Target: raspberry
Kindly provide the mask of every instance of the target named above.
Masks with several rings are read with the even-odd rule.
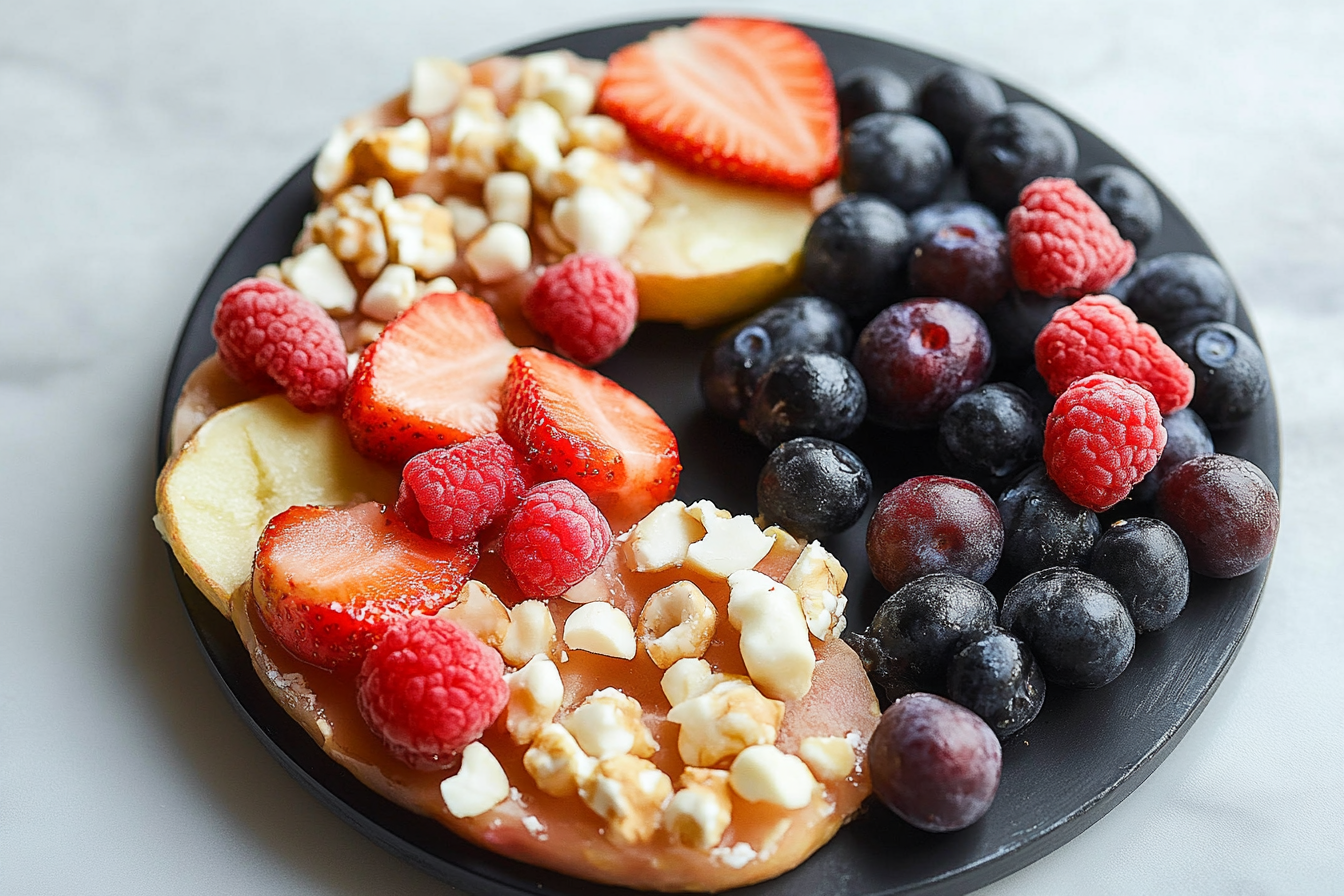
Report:
[[[256,386],[278,385],[296,408],[310,412],[334,407],[341,399],[348,380],[347,360],[343,341],[336,323],[314,303],[279,282],[262,279],[244,279],[225,292],[216,308],[212,329],[222,364],[237,380]]]
[[[1154,467],[1167,441],[1156,400],[1143,387],[1108,374],[1094,374],[1076,381],[1060,395],[1045,424],[1044,459],[1048,474],[1067,498],[1084,507],[1100,513],[1125,498],[1133,487]]]
[[[450,544],[476,540],[481,532],[515,506],[526,487],[517,452],[498,433],[490,433],[450,447],[426,451],[411,458],[403,469],[396,511],[411,528],[420,530],[418,514],[428,536]]]
[[[1048,296],[1061,295],[1072,298],[1104,290],[1127,272],[1135,260],[1134,244],[1123,239],[1097,204],[1070,179],[1043,177],[1029,183],[1021,192],[1018,206],[1010,213],[1008,221],[1009,248],[1014,277],[1020,288]]]
[[[1111,296],[1094,294],[1056,311],[1035,341],[1036,366],[1053,394],[1058,395],[1074,380],[1095,373],[1108,373],[1138,384],[1153,394],[1163,415],[1170,414],[1188,405],[1194,393],[1195,382],[1192,370],[1161,338],[1152,326],[1139,322],[1134,312]]]
[[[508,693],[501,656],[459,625],[435,616],[413,615],[389,628],[382,640],[366,653],[357,682],[358,709],[370,728],[379,735],[393,753],[415,768],[429,770],[449,768],[462,748],[479,739],[506,706]]]
[[[505,564],[526,597],[548,597],[557,596],[592,573],[598,566],[610,547],[612,536],[609,524],[585,494],[570,482],[561,480],[538,484],[525,493],[506,525],[503,537],[502,554]]]
[[[523,310],[529,321],[541,332],[551,337],[558,352],[581,364],[593,366],[609,358],[627,342],[634,328],[638,310],[638,300],[634,278],[625,268],[611,258],[595,255],[571,255],[544,271],[524,301]]]

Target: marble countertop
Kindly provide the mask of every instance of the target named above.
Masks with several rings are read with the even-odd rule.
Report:
[[[636,7],[616,0],[332,3],[53,0],[0,7],[0,455],[13,509],[1,522],[3,640],[0,663],[0,893],[446,894],[453,891],[350,829],[282,771],[229,706],[198,651],[151,520],[158,415],[166,367],[187,307],[219,250],[267,193],[312,153],[338,119],[399,89],[416,55],[470,58],[546,35],[622,18],[695,13],[699,6]],[[1335,0],[1165,2],[1136,0],[909,3],[742,1],[736,10],[790,17],[892,39],[979,66],[1061,108],[1118,146],[1179,202],[1229,268],[1257,325],[1276,383],[1283,439],[1283,528],[1266,593],[1240,654],[1206,710],[1168,759],[1122,804],[1057,852],[981,891],[996,896],[1032,893],[1344,893],[1344,692],[1338,684],[1344,562],[1336,502],[1344,492],[1344,101],[1344,5]]]

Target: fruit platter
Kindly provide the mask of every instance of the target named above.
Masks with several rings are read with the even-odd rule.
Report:
[[[388,850],[471,893],[594,893],[633,889],[854,894],[967,892],[1029,864],[1083,831],[1146,779],[1192,724],[1227,670],[1256,611],[1277,532],[1279,453],[1274,397],[1250,321],[1214,254],[1178,209],[1104,141],[1018,90],[925,53],[849,33],[755,19],[627,23],[561,36],[470,65],[419,59],[408,91],[339,125],[318,155],[269,197],[220,257],[187,317],[164,390],[157,518],[192,625],[225,693],[277,760],[335,813]],[[788,95],[780,107],[724,112],[731,89]]]

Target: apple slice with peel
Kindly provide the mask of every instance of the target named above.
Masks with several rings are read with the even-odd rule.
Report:
[[[229,614],[232,594],[250,581],[254,556],[262,529],[274,515],[297,504],[336,505],[373,500],[389,503],[396,498],[398,473],[355,453],[338,416],[331,413],[304,413],[294,408],[282,395],[270,395],[228,407],[210,417],[168,463],[158,479],[156,524],[193,582],[222,613]]]
[[[621,259],[636,277],[642,319],[705,325],[740,317],[777,298],[798,272],[802,243],[814,217],[811,195],[805,191],[787,191],[750,186],[688,172],[665,161],[657,160],[652,196],[653,213]]]

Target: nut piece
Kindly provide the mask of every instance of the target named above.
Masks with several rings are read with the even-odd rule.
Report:
[[[523,764],[542,792],[555,797],[569,797],[578,792],[579,785],[590,777],[596,768],[598,762],[584,753],[568,730],[558,724],[552,723],[543,726],[523,756]]]
[[[505,713],[506,728],[515,743],[524,744],[531,742],[545,725],[551,723],[564,698],[564,686],[557,667],[549,658],[539,655],[534,657],[521,669],[504,676],[509,689],[509,698]]]
[[[750,678],[766,695],[785,700],[801,698],[809,692],[816,660],[809,638],[809,632],[799,599],[789,588],[756,571],[747,569],[729,575],[730,595],[727,608],[730,622],[741,634],[739,647]]]
[[[749,516],[726,517],[708,501],[699,501],[689,507],[688,512],[697,517],[705,528],[705,536],[690,546],[687,552],[686,565],[703,574],[716,578],[724,579],[741,570],[750,570],[768,554],[775,541],[763,533]]]
[[[468,87],[463,93],[456,109],[452,112],[449,122],[449,163],[453,172],[463,179],[471,182],[482,183],[493,173],[500,170],[498,155],[506,141],[506,120],[498,109],[493,92],[487,88]]]
[[[450,813],[459,818],[470,818],[481,814],[491,809],[509,797],[510,785],[506,773],[491,751],[478,741],[467,745],[462,754],[461,765],[457,773],[441,782],[440,788],[442,797]]]
[[[363,177],[384,177],[393,182],[405,182],[428,170],[431,138],[427,125],[418,118],[412,118],[400,126],[380,128],[362,136],[350,152],[356,172]]]
[[[806,764],[800,758],[782,752],[772,745],[759,745],[746,748],[734,759],[729,772],[729,784],[738,795],[752,802],[766,802],[788,809],[799,809],[808,806],[818,785]]]
[[[562,724],[575,738],[587,755],[603,759],[626,753],[644,757],[652,756],[659,747],[643,722],[643,711],[639,702],[615,688],[604,688],[593,693],[563,719]]]
[[[570,614],[565,624],[564,641],[569,648],[628,660],[634,657],[636,648],[635,635],[629,618],[624,612],[606,601],[594,601],[584,604]]]
[[[574,146],[594,149],[605,154],[615,154],[627,147],[628,139],[625,127],[616,120],[604,115],[584,115],[569,118],[567,123]]]
[[[389,264],[368,288],[360,301],[359,308],[362,313],[379,321],[390,321],[413,305],[419,294],[416,272],[410,267],[400,264]]]
[[[475,580],[468,580],[460,589],[454,601],[440,609],[435,615],[449,620],[463,627],[491,647],[500,649],[510,628],[510,615],[508,610],[487,585]]]
[[[589,807],[607,822],[606,837],[617,843],[630,845],[648,842],[659,828],[664,808],[673,793],[671,779],[648,760],[625,754],[602,760],[593,775],[579,785],[579,795]]]
[[[421,119],[449,112],[457,102],[462,92],[470,83],[471,77],[468,68],[453,60],[444,58],[421,58],[413,62],[409,93],[408,108],[411,115]]]
[[[749,745],[774,744],[785,709],[783,702],[769,699],[748,682],[734,676],[716,684],[706,692],[674,705],[667,715],[668,720],[680,725],[678,750],[685,764],[699,766],[713,766],[722,760],[736,755]]]
[[[709,644],[718,622],[717,613],[712,603],[695,584],[683,580],[661,589],[649,598],[641,611],[639,637],[650,657],[660,669],[666,669],[679,660],[685,658],[702,656]]]
[[[856,759],[853,747],[846,738],[830,736],[822,737],[815,736],[802,739],[799,749],[799,756],[807,765],[817,779],[823,781],[834,781],[846,778],[855,769]]]
[[[357,294],[355,288],[341,263],[328,246],[318,243],[306,249],[297,256],[284,259],[280,264],[280,270],[283,281],[332,315],[348,315],[354,311]]]
[[[632,528],[623,545],[624,556],[629,569],[640,572],[652,572],[679,566],[685,561],[689,547],[705,535],[705,527],[687,512],[686,505],[677,499],[657,506]]]
[[[660,682],[661,687],[671,706],[677,705],[706,692],[723,677],[714,674],[708,662],[702,659],[686,658],[678,661],[665,671]]]
[[[560,114],[551,106],[539,100],[524,99],[517,104],[507,122],[506,139],[500,154],[511,169],[541,178],[560,167],[562,161],[561,144],[567,142],[568,134]]]
[[[455,261],[457,251],[451,211],[424,194],[411,194],[385,204],[381,215],[388,242],[388,254],[391,261],[411,267],[420,277],[429,279],[446,273]]]
[[[568,72],[557,81],[544,88],[538,95],[539,99],[556,109],[564,120],[587,114],[592,111],[597,91],[596,84],[588,78],[578,73]]]
[[[507,221],[524,228],[528,228],[531,217],[531,184],[526,175],[519,172],[509,171],[492,174],[485,182],[483,197],[486,211],[491,221]]]
[[[509,611],[510,623],[507,632],[498,649],[508,665],[519,669],[536,655],[550,655],[556,643],[556,628],[547,603],[537,600],[527,600],[516,605]]]
[[[369,129],[367,125],[346,122],[336,128],[332,133],[318,155],[314,167],[313,178],[314,186],[320,195],[327,196],[342,188],[349,180],[353,174],[354,168],[351,152],[360,139]]]
[[[439,293],[450,294],[455,293],[459,290],[456,284],[451,278],[444,276],[439,276],[427,282],[418,284],[417,287],[418,298],[433,293]]]
[[[510,222],[497,222],[489,225],[466,249],[464,257],[479,281],[488,285],[498,283],[523,273],[531,264],[531,242],[526,230]]]
[[[829,640],[840,636],[845,628],[844,611],[848,601],[842,594],[849,575],[839,561],[818,542],[814,541],[805,546],[784,580],[784,585],[794,591],[799,598],[809,631],[820,640]]]
[[[571,53],[561,50],[531,54],[523,58],[519,72],[518,94],[524,99],[536,99],[545,91],[560,83],[569,74]]]
[[[729,773],[722,770],[692,767],[686,767],[678,780],[678,788],[664,811],[663,824],[677,843],[706,852],[718,844],[731,821],[731,801],[729,793]]]
[[[359,183],[344,190],[310,216],[305,222],[305,230],[312,240],[327,245],[339,260],[353,264],[357,273],[364,277],[374,278],[388,262],[388,248],[382,219],[375,205],[375,194],[384,192]],[[374,186],[380,183],[386,186],[386,181],[373,181]]]

